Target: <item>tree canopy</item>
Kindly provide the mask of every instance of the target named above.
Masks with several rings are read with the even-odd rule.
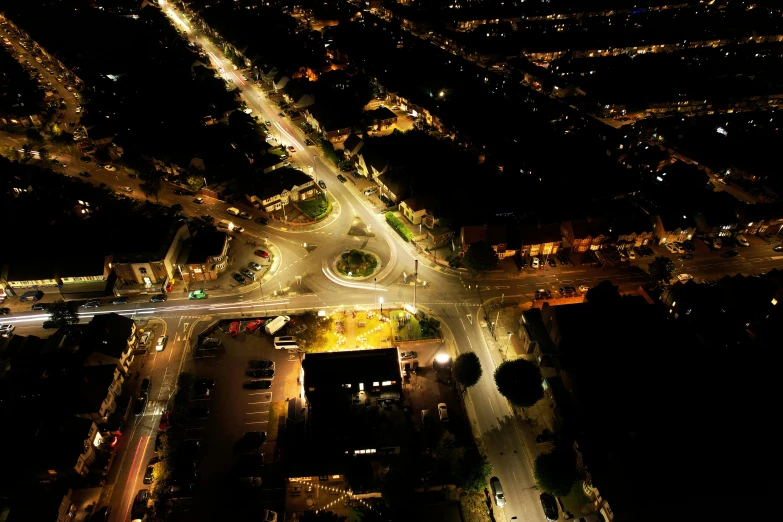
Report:
[[[485,241],[479,241],[470,245],[464,257],[464,264],[472,273],[483,273],[495,268],[497,266],[498,258],[497,254],[490,244]]]
[[[63,299],[59,299],[50,304],[48,310],[51,316],[51,320],[61,326],[71,325],[79,322],[78,307],[77,303],[73,301],[64,301]]]
[[[494,377],[498,391],[508,399],[514,405],[520,407],[528,407],[533,405],[543,397],[542,376],[540,368],[534,363],[521,358],[509,361],[505,361],[495,370]]]
[[[344,522],[347,518],[346,516],[342,516],[330,511],[318,510],[320,511],[305,511],[299,519],[301,522]]]
[[[656,256],[654,261],[648,264],[648,268],[650,275],[658,279],[669,281],[676,267],[669,257],[665,256]]]
[[[575,462],[575,456],[572,452],[564,448],[558,448],[551,452],[539,454],[535,459],[534,466],[534,476],[539,489],[550,493],[557,496],[564,496],[568,494],[578,478]]]
[[[483,373],[483,369],[477,356],[474,352],[466,352],[458,356],[454,362],[453,371],[455,378],[463,387],[468,388],[475,385],[480,379]]]

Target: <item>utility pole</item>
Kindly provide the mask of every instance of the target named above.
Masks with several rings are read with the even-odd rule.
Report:
[[[416,312],[416,290],[417,284],[418,264],[418,260],[414,260],[414,285],[413,301],[413,305],[414,315]]]
[[[317,173],[316,162],[317,156],[315,155],[313,155],[313,168],[314,178],[316,185],[318,184]]]

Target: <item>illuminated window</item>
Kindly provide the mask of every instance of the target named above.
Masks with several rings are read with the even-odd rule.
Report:
[[[388,386],[392,384],[392,381],[383,381],[382,384],[384,386]]]
[[[373,384],[374,387],[380,386],[380,383],[378,381],[374,381]]]

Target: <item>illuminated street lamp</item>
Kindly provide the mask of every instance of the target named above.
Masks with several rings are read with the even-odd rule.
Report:
[[[383,314],[383,307],[384,299],[382,296],[380,298],[379,296],[380,312],[381,317]]]

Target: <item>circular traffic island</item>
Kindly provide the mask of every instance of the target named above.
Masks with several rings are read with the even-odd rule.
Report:
[[[340,275],[356,279],[360,279],[369,277],[375,274],[380,268],[380,258],[374,253],[369,251],[357,249],[352,249],[339,255],[335,263],[335,269]]]

